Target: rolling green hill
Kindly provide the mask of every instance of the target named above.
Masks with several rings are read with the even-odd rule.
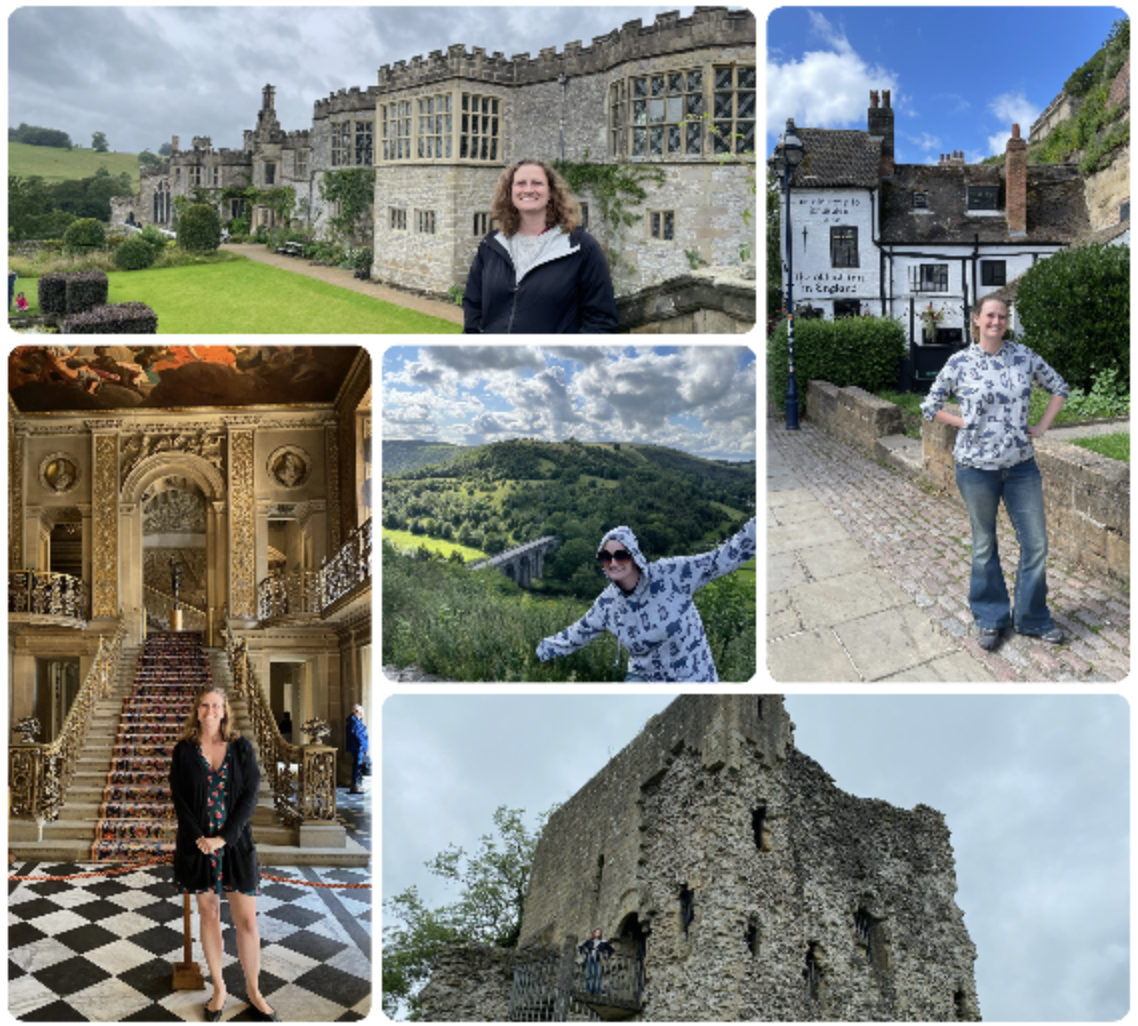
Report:
[[[383,471],[385,475],[405,473],[417,470],[425,465],[446,463],[469,451],[467,447],[452,444],[429,441],[405,440],[384,440],[382,444]]]
[[[111,175],[116,176],[125,171],[130,175],[133,185],[137,188],[139,181],[139,168],[137,154],[123,153],[98,153],[88,148],[67,150],[59,148],[8,142],[9,174],[27,177],[38,175],[51,184],[67,180],[79,180],[94,176],[99,167],[105,167]]]

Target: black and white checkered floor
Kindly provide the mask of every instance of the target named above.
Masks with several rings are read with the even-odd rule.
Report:
[[[69,881],[9,882],[9,1013],[18,1020],[63,1022],[202,1021],[210,991],[173,991],[173,963],[183,961],[182,897],[174,891],[170,866],[113,876]],[[371,890],[318,888],[263,880],[257,904],[261,949],[260,991],[285,1022],[353,1021],[365,1018],[371,1007]],[[224,976],[229,995],[223,1021],[253,1021],[255,1017],[244,997],[245,987],[227,902],[223,902]],[[262,874],[317,882],[370,883],[370,870],[307,867],[263,867]],[[338,792],[336,803],[352,838],[370,850],[370,796]],[[58,876],[91,871],[95,865],[24,863],[10,865],[10,875]],[[207,972],[197,933],[198,920],[194,905],[192,958]]]

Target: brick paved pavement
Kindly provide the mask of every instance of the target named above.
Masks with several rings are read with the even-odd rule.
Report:
[[[1049,603],[1054,620],[1069,635],[1066,645],[1052,646],[1008,631],[996,653],[980,649],[967,599],[970,564],[970,527],[964,506],[923,490],[902,474],[882,466],[803,420],[800,432],[787,431],[780,421],[768,420],[768,665],[775,681],[1119,681],[1129,673],[1129,594],[1121,584],[1098,576],[1055,553],[1048,558]],[[1006,514],[1001,511],[999,535],[1000,559],[1012,590],[1019,549]]]

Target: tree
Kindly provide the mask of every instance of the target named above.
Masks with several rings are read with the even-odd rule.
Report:
[[[507,948],[517,946],[531,867],[540,831],[553,809],[539,816],[539,828],[531,833],[521,820],[525,810],[500,806],[493,814],[495,833],[481,835],[478,851],[472,855],[454,844],[424,864],[431,873],[461,886],[458,900],[435,909],[427,908],[414,885],[384,902],[385,915],[400,925],[384,925],[382,959],[382,1010],[393,1019],[405,1003],[414,1019],[418,1018],[418,992],[428,979],[433,956],[446,944],[476,944]]]
[[[220,219],[215,209],[207,204],[194,204],[189,206],[179,218],[177,232],[177,240],[179,247],[190,251],[207,252],[215,251],[219,247],[221,236],[221,226]]]
[[[92,134],[92,149],[96,152],[104,153],[108,151],[108,143],[105,133],[101,131],[97,131]]]
[[[149,149],[145,149],[138,154],[138,160],[140,167],[155,165],[161,163],[161,159],[149,150]]]
[[[172,145],[170,142],[166,142],[161,144],[158,150],[158,155],[161,157],[166,156],[170,156],[172,152]]]

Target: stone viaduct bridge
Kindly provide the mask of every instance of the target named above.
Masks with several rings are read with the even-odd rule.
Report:
[[[554,536],[546,536],[501,553],[489,559],[471,565],[471,569],[494,568],[524,587],[529,585],[531,578],[542,576],[545,557],[561,545],[561,540]]]

